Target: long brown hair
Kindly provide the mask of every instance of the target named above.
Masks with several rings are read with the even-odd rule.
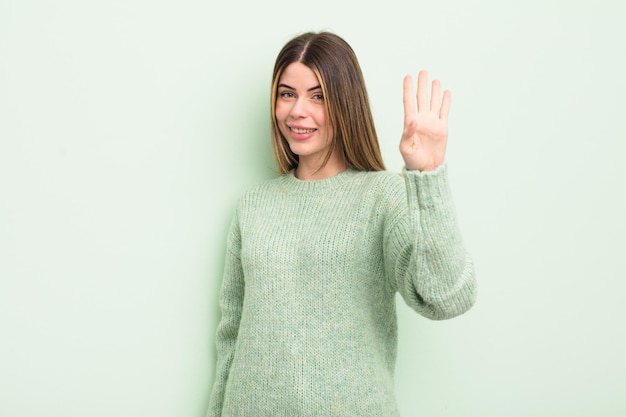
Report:
[[[292,152],[285,137],[281,133],[276,120],[275,109],[279,81],[285,68],[292,63],[299,62],[310,68],[318,78],[324,97],[326,115],[332,128],[331,138],[334,142],[334,152],[339,152],[350,167],[358,170],[377,171],[386,170],[382,158],[362,72],[355,53],[348,43],[339,36],[329,32],[308,32],[295,37],[284,46],[277,56],[273,72],[271,98],[272,142],[279,170],[283,174],[298,167],[298,156]],[[324,164],[328,161],[333,150],[331,149],[324,160]]]

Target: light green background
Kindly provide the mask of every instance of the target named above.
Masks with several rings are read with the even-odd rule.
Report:
[[[376,3],[329,1],[212,2],[205,0],[0,0],[0,415],[4,417],[56,416],[69,417],[203,417],[213,376],[215,328],[219,319],[217,300],[226,230],[237,197],[244,189],[274,174],[269,142],[268,95],[273,60],[283,43],[300,31],[330,29],[345,37],[356,51],[364,71],[388,169],[400,171],[402,163],[396,147],[402,127],[401,83],[403,74],[426,68],[454,93],[448,158],[453,191],[465,240],[476,261],[480,287],[478,304],[468,314],[448,322],[428,322],[401,304],[397,395],[404,417],[624,416],[626,412],[625,310],[626,276],[625,166],[626,140],[626,3],[622,1],[381,1]]]

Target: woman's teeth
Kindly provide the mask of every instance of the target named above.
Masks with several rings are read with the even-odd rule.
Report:
[[[316,129],[307,129],[295,128],[291,127],[290,130],[295,133],[301,134],[310,133],[314,132]]]

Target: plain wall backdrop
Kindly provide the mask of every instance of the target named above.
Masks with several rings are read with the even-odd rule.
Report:
[[[447,322],[429,322],[399,302],[400,338],[397,377],[398,400],[404,417],[534,417],[619,416],[626,415],[625,306],[626,237],[624,169],[626,149],[626,3],[622,1],[405,1],[225,2],[190,0],[0,0],[0,415],[4,417],[60,416],[65,417],[203,417],[207,405],[215,361],[214,334],[220,316],[217,303],[227,227],[238,196],[248,187],[275,175],[269,139],[269,87],[274,58],[287,39],[306,30],[333,30],[354,47],[363,68],[388,170],[401,171],[402,161],[397,148],[402,128],[402,76],[425,68],[453,92],[448,157],[451,182],[464,238],[477,266],[479,293],[477,306],[465,315]]]

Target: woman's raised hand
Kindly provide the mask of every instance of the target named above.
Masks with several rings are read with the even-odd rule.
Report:
[[[451,101],[451,91],[445,90],[441,98],[441,86],[438,80],[433,80],[430,103],[428,99],[428,72],[423,70],[418,74],[417,93],[417,109],[413,92],[413,81],[410,75],[405,76],[403,97],[404,107],[404,128],[400,145],[400,151],[405,163],[406,169],[411,170],[428,171],[433,170],[443,163],[445,156],[448,133],[448,117]]]

